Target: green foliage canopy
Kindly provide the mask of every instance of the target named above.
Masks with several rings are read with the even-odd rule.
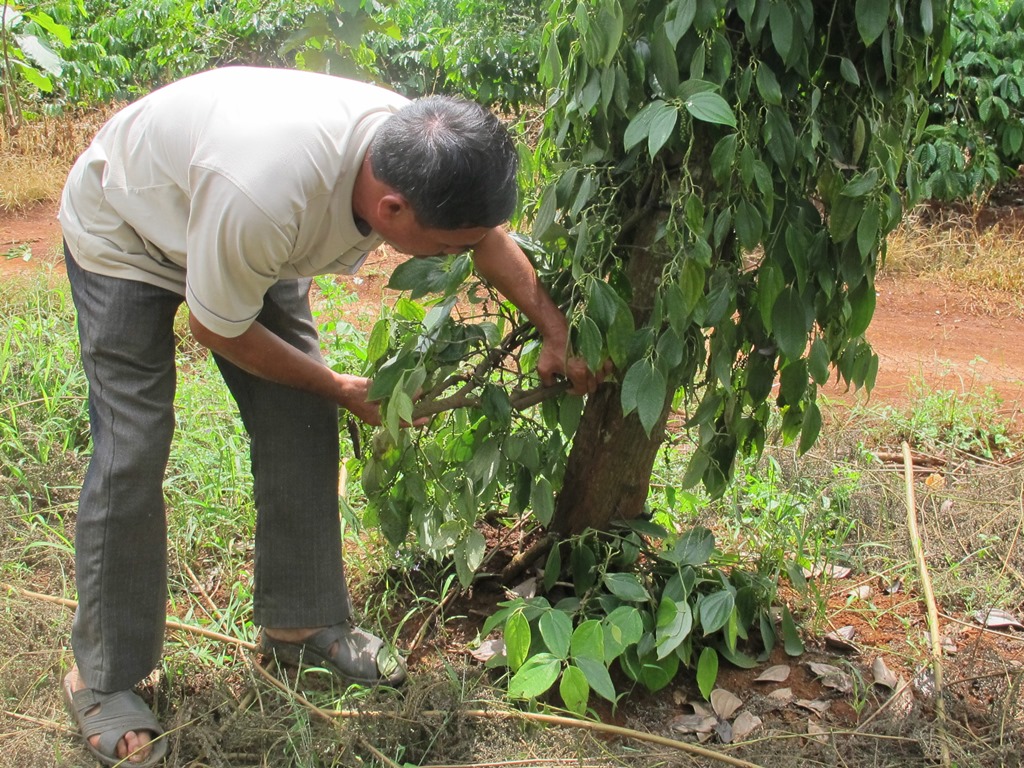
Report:
[[[782,413],[782,435],[805,451],[816,441],[821,422],[815,388],[828,380],[832,366],[847,385],[871,387],[879,363],[863,337],[875,305],[874,277],[886,234],[898,224],[907,201],[903,190],[919,191],[907,153],[924,130],[922,92],[937,79],[948,38],[949,7],[944,1],[858,0],[851,14],[845,4],[774,0],[601,0],[593,3],[553,2],[542,55],[541,74],[550,91],[537,165],[546,181],[532,233],[549,246],[549,273],[572,275],[554,284],[577,308],[574,321],[576,345],[594,366],[609,356],[620,372],[622,412],[636,414],[654,440],[659,418],[677,391],[696,400],[687,420],[699,439],[686,481],[702,481],[715,494],[725,489],[737,451],[758,453],[765,442],[771,397]]]

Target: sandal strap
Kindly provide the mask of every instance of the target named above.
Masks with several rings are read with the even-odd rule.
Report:
[[[364,684],[385,683],[393,685],[401,682],[405,677],[404,666],[396,653],[388,652],[384,641],[349,622],[343,622],[317,631],[300,644],[273,639],[264,633],[261,638],[261,651],[267,654],[274,654],[283,663],[325,666],[343,678]]]
[[[138,695],[130,691],[106,693],[87,688],[71,693],[72,703],[78,713],[82,735],[87,741],[94,736],[99,736],[98,748],[105,755],[116,755],[117,744],[128,732],[149,731],[154,735],[154,739],[164,734],[164,730],[152,712]],[[100,710],[90,713],[98,705]],[[153,749],[159,750],[158,744],[154,744]]]

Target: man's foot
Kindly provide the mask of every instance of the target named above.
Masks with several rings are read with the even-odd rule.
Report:
[[[405,664],[398,652],[379,638],[355,626],[349,621],[330,627],[311,629],[263,629],[258,648],[264,655],[276,658],[281,663],[294,666],[321,666],[328,669],[344,681],[372,685],[398,686],[407,678]]]
[[[106,765],[127,764],[152,767],[162,761],[167,750],[166,742],[160,740],[155,749],[151,744],[155,738],[163,733],[153,714],[135,694],[129,691],[106,693],[88,690],[75,665],[63,680],[64,692],[69,708],[76,719],[91,753]]]

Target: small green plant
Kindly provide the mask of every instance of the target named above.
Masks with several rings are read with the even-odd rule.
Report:
[[[912,405],[908,408],[888,405],[884,410],[883,421],[893,441],[906,441],[919,450],[942,452],[949,451],[968,454],[986,459],[1012,455],[1017,444],[1009,417],[1000,413],[1002,399],[994,389],[987,387],[980,391],[957,392],[950,390],[931,390],[922,383],[917,383],[912,390]]]
[[[513,698],[538,699],[556,686],[565,708],[580,715],[586,712],[592,692],[614,704],[623,692],[615,686],[610,670],[616,665],[627,678],[653,692],[668,686],[681,668],[695,669],[700,693],[709,698],[717,677],[720,658],[746,668],[758,663],[753,653],[770,653],[778,636],[770,610],[775,594],[775,582],[741,566],[736,559],[718,551],[713,532],[697,525],[676,538],[656,524],[636,519],[612,535],[589,532],[554,545],[548,558],[543,577],[544,596],[507,600],[483,626],[483,635],[501,627],[506,651],[489,662],[490,666],[506,666],[510,672],[509,693]],[[791,620],[782,626],[787,649],[797,653],[803,649]]]

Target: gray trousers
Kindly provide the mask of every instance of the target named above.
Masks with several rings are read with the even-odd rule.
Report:
[[[82,270],[65,247],[67,270],[78,315],[81,356],[89,384],[89,413],[94,449],[81,492],[76,527],[76,577],[79,601],[72,628],[72,648],[85,684],[100,691],[126,690],[134,686],[156,666],[162,654],[167,595],[167,530],[162,485],[174,429],[175,359],[174,316],[183,299],[179,294],[140,282],[108,277]],[[343,570],[338,505],[339,434],[337,405],[315,396],[258,378],[216,356],[217,365],[236,402],[251,441],[251,458],[257,514],[254,565],[254,621],[262,626],[281,628],[329,626],[349,618],[351,607]],[[321,361],[318,339],[308,302],[309,280],[281,281],[267,292],[258,322],[306,354]]]

